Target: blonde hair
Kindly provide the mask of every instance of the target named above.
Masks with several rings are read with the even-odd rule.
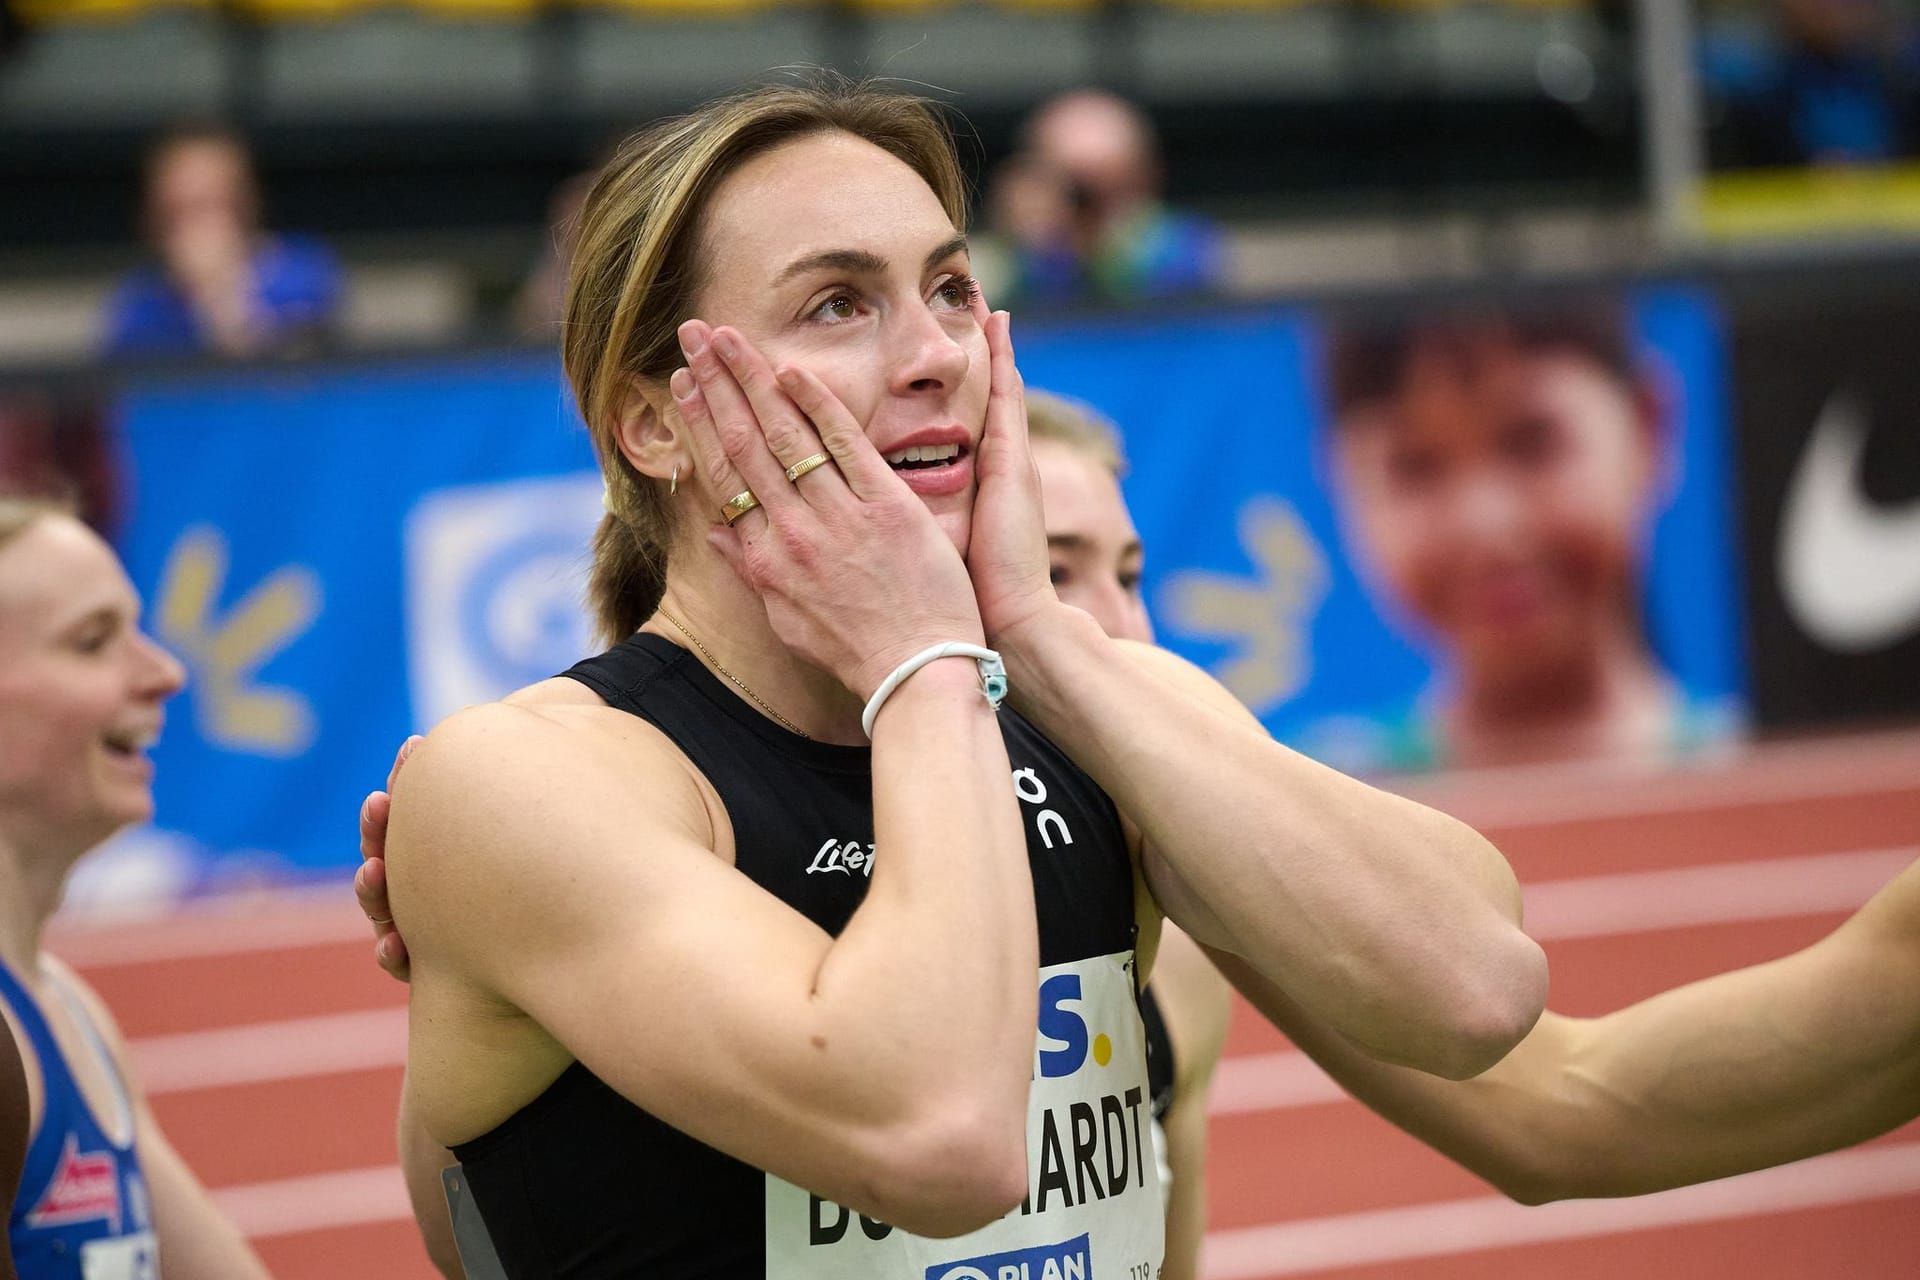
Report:
[[[565,370],[596,450],[606,485],[607,509],[594,538],[589,597],[602,638],[613,644],[635,630],[655,611],[664,588],[672,524],[665,485],[638,472],[622,454],[616,433],[636,380],[665,380],[682,361],[676,329],[689,318],[708,266],[702,232],[704,208],[716,187],[746,161],[786,143],[828,132],[845,133],[872,143],[903,161],[927,182],[957,229],[965,228],[966,189],[950,131],[932,103],[823,74],[807,84],[769,86],[713,102],[685,116],[661,122],[627,140],[597,178],[581,209],[579,239],[570,266],[562,350]]]
[[[0,548],[4,546],[42,518],[54,515],[76,517],[76,508],[71,502],[58,497],[26,496],[0,493]]]
[[[1040,389],[1028,388],[1025,397],[1030,441],[1056,443],[1072,448],[1117,476],[1126,474],[1126,462],[1119,432],[1113,423],[1098,411],[1083,402]]]

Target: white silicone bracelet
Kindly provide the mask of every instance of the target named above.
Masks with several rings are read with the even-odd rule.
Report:
[[[984,696],[996,711],[1006,696],[1008,685],[1007,674],[1000,655],[994,650],[962,642],[947,642],[924,649],[899,664],[880,685],[865,706],[862,717],[863,731],[871,738],[876,717],[885,700],[907,679],[923,667],[939,659],[958,656],[974,658],[978,663]]]

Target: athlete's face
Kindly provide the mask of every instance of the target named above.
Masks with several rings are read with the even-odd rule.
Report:
[[[973,463],[982,430],[989,383],[985,337],[970,305],[971,277],[964,242],[926,182],[899,159],[852,135],[828,132],[786,144],[745,163],[718,186],[705,212],[702,251],[708,277],[696,300],[696,315],[711,324],[734,326],[749,338],[776,369],[786,363],[807,368],[832,390],[965,552],[975,489]],[[898,454],[914,445],[959,446],[953,461],[903,466]]]
[[[1060,600],[1091,615],[1110,636],[1150,642],[1153,632],[1139,588],[1145,551],[1114,474],[1085,452],[1057,441],[1046,440],[1033,443],[1033,456],[1039,474],[1053,585]]]
[[[1415,353],[1398,395],[1351,408],[1337,430],[1336,459],[1351,541],[1377,581],[1466,666],[1517,674],[1547,669],[1587,647],[1637,591],[1639,546],[1656,469],[1657,433],[1650,398],[1574,350],[1525,350],[1490,335],[1462,359],[1436,349]]]
[[[140,601],[113,552],[84,525],[63,515],[38,519],[0,548],[0,820],[16,838],[84,850],[126,824],[146,820],[152,813],[152,764],[145,752],[161,731],[163,705],[184,683],[182,666],[138,629]]]

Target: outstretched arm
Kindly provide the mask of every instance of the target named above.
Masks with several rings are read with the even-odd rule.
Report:
[[[1161,649],[1110,639],[1088,615],[1061,605],[1050,587],[1037,479],[1027,438],[1023,393],[1006,324],[987,326],[993,373],[967,564],[991,642],[1005,655],[1015,704],[1106,790],[1138,833],[1142,869],[1164,913],[1200,940],[1232,952],[1374,1056],[1456,1078],[1485,1069],[1529,1030],[1544,1004],[1546,979],[1543,953],[1518,928],[1520,894],[1511,872],[1495,848],[1463,823],[1335,772],[1281,746],[1211,677]]]
[[[1545,1000],[1544,954],[1519,930],[1519,891],[1504,858],[1472,829],[1447,816],[1333,771],[1280,745],[1210,677],[1161,649],[1109,640],[1084,615],[1056,606],[1004,640],[1019,706],[1101,783],[1141,833],[1143,869],[1164,911],[1202,942],[1242,957],[1253,972],[1285,989],[1302,1007],[1373,1056],[1453,1078],[1473,1075],[1502,1057],[1531,1027]]]
[[[1566,1198],[1641,1194],[1785,1163],[1865,1140],[1920,1116],[1920,863],[1914,863],[1833,934],[1792,956],[1678,987],[1598,1019],[1573,1019],[1548,1013],[1512,1054],[1473,1080],[1453,1084],[1374,1062],[1234,956],[1215,956],[1241,991],[1361,1101],[1518,1199],[1530,1203]]]

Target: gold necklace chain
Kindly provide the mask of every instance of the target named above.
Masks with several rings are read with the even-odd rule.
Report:
[[[724,666],[688,628],[663,607],[659,607],[656,611],[693,644],[696,648],[718,672],[738,688],[758,707],[787,730],[805,739],[812,740],[806,733],[768,704],[743,681]]]

